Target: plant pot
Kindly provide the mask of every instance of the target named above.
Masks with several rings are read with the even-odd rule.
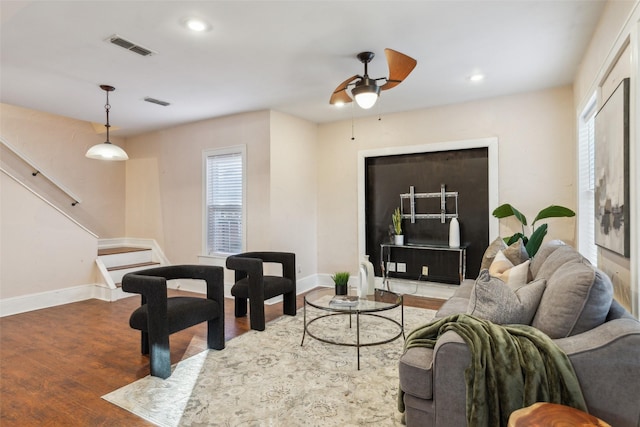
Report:
[[[335,288],[336,295],[347,295],[347,285],[337,285],[336,283]]]
[[[394,235],[394,244],[397,245],[404,245],[404,235]]]

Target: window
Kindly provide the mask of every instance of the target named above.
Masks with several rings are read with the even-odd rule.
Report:
[[[595,266],[597,266],[597,247],[595,244],[595,209],[594,188],[595,184],[594,173],[594,154],[596,99],[594,95],[588,103],[581,115],[579,121],[578,162],[578,189],[579,193],[578,210],[578,221],[579,227],[578,231],[579,251],[584,256]]]
[[[244,245],[244,229],[245,217],[244,213],[245,201],[245,146],[216,150],[209,150],[204,152],[205,183],[205,231],[206,241],[205,254],[210,255],[218,255],[225,256],[242,252]]]

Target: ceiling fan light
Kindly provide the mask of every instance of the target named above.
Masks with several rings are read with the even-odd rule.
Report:
[[[88,158],[100,160],[104,160],[119,161],[128,160],[129,157],[123,149],[107,141],[93,146],[87,151],[86,156]]]
[[[352,93],[358,106],[364,109],[369,109],[373,107],[378,99],[380,88],[375,84],[357,86],[352,89]]]

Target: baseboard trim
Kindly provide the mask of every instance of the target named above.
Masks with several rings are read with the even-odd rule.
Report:
[[[67,288],[15,297],[0,299],[0,317],[2,317],[56,306],[85,300],[95,298],[100,294],[99,288],[105,289],[106,288],[93,284],[86,284]]]
[[[22,313],[90,299],[97,299],[110,302],[136,295],[124,292],[120,288],[112,289],[100,284],[87,284],[67,288],[15,297],[0,299],[0,317],[8,316]],[[315,274],[297,280],[297,293],[301,294],[319,286],[334,286],[329,274]],[[445,299],[449,298],[457,286],[449,286],[438,284],[433,284],[425,286],[428,290],[421,296],[428,296]],[[204,294],[206,290],[202,283],[187,280],[168,285],[170,288]],[[231,298],[231,283],[225,283],[225,297]],[[392,283],[391,289],[412,294],[410,289],[397,289],[398,284]],[[277,297],[266,301],[267,304],[274,304],[282,301],[282,297]],[[357,277],[351,277],[349,283],[350,287],[357,287]],[[376,285],[381,286],[377,279]]]

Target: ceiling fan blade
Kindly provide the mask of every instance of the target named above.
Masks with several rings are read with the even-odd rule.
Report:
[[[406,55],[391,49],[385,48],[385,55],[387,59],[389,70],[389,77],[387,83],[381,86],[381,90],[391,89],[399,84],[410,74],[417,64],[416,60]]]
[[[348,103],[352,101],[352,98],[348,94],[346,90],[349,84],[361,76],[355,75],[342,82],[334,91],[330,99],[330,104],[335,104],[339,102]]]

